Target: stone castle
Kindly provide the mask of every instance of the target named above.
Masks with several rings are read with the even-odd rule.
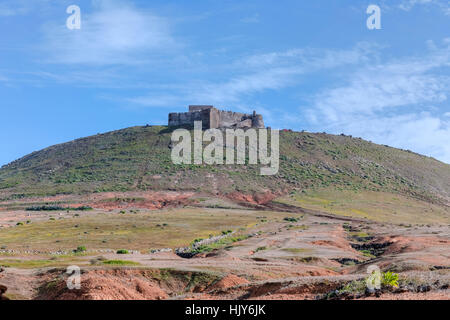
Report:
[[[214,106],[206,105],[189,105],[189,112],[175,113],[169,113],[168,125],[171,126],[183,126],[181,125],[193,126],[195,121],[202,121],[203,129],[222,128],[240,128],[244,129],[249,128],[265,128],[262,115],[256,113],[254,110],[252,114],[247,114],[229,111],[218,110]]]

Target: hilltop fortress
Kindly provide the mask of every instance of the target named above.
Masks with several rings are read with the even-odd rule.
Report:
[[[189,105],[189,112],[175,113],[169,113],[168,124],[170,126],[177,126],[184,125],[193,126],[195,121],[202,121],[203,129],[222,128],[265,128],[262,115],[256,113],[254,110],[252,114],[247,114],[229,111],[218,110],[214,106],[206,105]]]

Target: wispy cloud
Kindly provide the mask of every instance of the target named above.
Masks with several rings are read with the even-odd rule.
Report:
[[[252,55],[240,58],[227,65],[227,70],[222,72],[232,74],[232,76],[222,76],[226,79],[222,81],[190,81],[176,88],[170,87],[171,93],[157,93],[151,92],[145,95],[130,98],[126,101],[144,106],[153,107],[178,105],[185,102],[198,103],[209,103],[219,105],[231,105],[235,108],[245,109],[245,101],[254,98],[256,94],[269,90],[278,90],[298,84],[299,78],[315,71],[337,68],[348,65],[359,65],[369,61],[375,56],[375,46],[361,43],[348,50],[293,49],[284,51]],[[209,67],[214,69],[214,65]],[[254,99],[251,104],[255,103]]]
[[[437,105],[449,105],[450,78],[442,72],[450,66],[450,46],[445,47],[431,51],[427,56],[410,58],[363,68],[351,73],[344,84],[324,90],[315,96],[311,107],[307,109],[309,120],[324,127],[329,131],[336,133],[342,132],[363,137],[381,143],[414,150],[421,153],[434,156],[450,164],[450,122],[432,106]]]
[[[82,13],[82,26],[80,30],[68,30],[65,25],[52,23],[44,26],[44,51],[50,55],[49,62],[69,64],[108,65],[120,64],[125,65],[141,64],[155,56],[176,45],[175,41],[171,34],[169,22],[164,18],[156,15],[146,10],[138,9],[121,1],[94,1],[95,7],[92,13]]]
[[[274,52],[252,55],[235,62],[240,68],[245,67],[248,69],[252,68],[269,67],[281,67],[286,66],[291,67],[294,65],[300,67],[304,70],[312,71],[317,69],[337,67],[348,64],[363,63],[367,62],[377,54],[377,49],[381,46],[364,42],[360,42],[352,48],[347,50],[307,48],[290,49],[282,52]]]
[[[207,84],[200,88],[194,96],[195,100],[217,102],[236,103],[247,97],[266,90],[277,90],[288,87],[297,85],[307,74],[316,72],[320,70],[324,71],[345,66],[358,65],[366,63],[375,54],[374,47],[366,43],[360,43],[350,50],[304,49],[293,49],[282,52],[275,52],[249,56],[235,62],[235,67],[245,73],[235,76],[225,82],[219,83]]]
[[[162,95],[155,93],[157,94],[126,99],[126,101],[132,104],[149,107],[174,107],[178,104],[183,100],[180,96],[170,95]]]
[[[417,6],[423,5],[434,6],[440,8],[443,12],[444,14],[449,15],[450,15],[450,2],[447,0],[402,0],[398,7],[399,8],[406,11],[410,11],[412,9]]]
[[[400,4],[398,6],[399,8],[407,11],[411,10],[414,6],[419,5],[436,3],[438,1],[432,0],[402,0]]]
[[[40,12],[47,9],[52,0],[3,0],[0,4],[0,16],[7,17],[11,17],[25,15],[33,13]]]
[[[6,17],[11,16],[21,15],[25,14],[29,12],[29,7],[26,6],[22,3],[20,1],[14,2],[10,2],[0,3],[0,16]]]

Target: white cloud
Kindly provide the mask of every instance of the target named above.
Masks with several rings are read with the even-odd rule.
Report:
[[[303,72],[301,69],[290,68],[272,68],[265,71],[244,75],[237,76],[227,81],[222,83],[204,84],[192,94],[192,98],[197,101],[208,101],[212,103],[236,103],[246,96],[266,90],[273,90],[282,88],[288,85],[292,82],[292,76]]]
[[[450,47],[433,50],[427,57],[406,59],[364,68],[351,74],[345,84],[327,89],[315,96],[313,104],[307,111],[310,120],[330,131],[336,133],[342,132],[362,137],[380,143],[413,150],[427,155],[431,155],[450,164],[450,122],[430,112],[436,110],[432,105],[449,105],[450,80],[448,76],[443,75],[443,69],[450,67]]]
[[[2,3],[0,3],[0,16],[6,17],[10,17],[30,14],[31,13],[41,12],[47,10],[52,0],[2,0]]]
[[[174,107],[182,101],[182,98],[178,96],[172,95],[163,95],[155,94],[153,95],[149,95],[126,99],[126,101],[135,104],[143,106],[152,107]]]
[[[450,138],[450,122],[443,120],[436,116],[426,113],[408,113],[400,115],[388,116],[379,115],[375,117],[366,117],[362,115],[355,115],[347,118],[347,122],[340,126],[336,126],[334,130],[339,130],[352,133],[353,135],[360,136],[380,144],[388,144],[392,146],[412,150],[416,152],[434,157],[449,164],[450,162],[450,145],[448,142]]]
[[[232,67],[240,71],[237,75],[226,81],[222,82],[197,85],[191,94],[192,98],[197,101],[209,101],[209,103],[236,103],[253,94],[267,90],[276,90],[297,84],[299,76],[303,76],[316,71],[336,68],[344,66],[364,64],[369,58],[375,54],[372,46],[365,43],[361,43],[349,50],[329,50],[307,49],[294,49],[281,52],[275,52],[249,56],[235,62]]]
[[[409,108],[413,105],[428,103],[438,103],[447,100],[446,92],[450,87],[450,82],[448,78],[430,75],[417,74],[411,75],[405,75],[393,73],[386,73],[381,70],[371,70],[369,69],[354,75],[352,80],[347,85],[327,90],[316,97],[316,101],[314,108],[322,113],[327,121],[338,122],[342,119],[346,119],[347,115],[356,113],[361,114],[372,115],[378,112],[398,111],[399,107]],[[383,72],[378,75],[377,72]]]
[[[68,30],[64,24],[53,24],[44,26],[45,40],[44,49],[50,56],[49,62],[76,64],[110,65],[115,64],[138,64],[148,61],[151,57],[161,53],[168,48],[175,46],[175,42],[171,35],[168,21],[147,11],[135,8],[117,1],[94,1],[97,5],[93,13],[87,14],[81,9],[81,30]]]
[[[429,4],[437,1],[429,0],[404,0],[399,4],[399,8],[407,11],[411,10],[414,6],[418,5]]]
[[[1,3],[0,6],[0,16],[6,17],[11,16],[21,15],[25,14],[29,11],[28,8],[19,4],[11,2],[6,2],[8,3]]]
[[[350,65],[365,64],[375,53],[374,46],[365,43],[361,43],[349,50],[292,49],[282,52],[276,52],[247,56],[227,65],[227,71],[233,73],[232,77],[223,81],[209,82],[190,81],[172,91],[172,94],[154,94],[153,92],[143,96],[134,97],[126,100],[129,102],[148,107],[172,106],[183,103],[205,103],[218,105],[231,104],[236,108],[246,110],[244,100],[264,91],[269,90],[277,90],[298,84],[299,77],[315,71],[335,68]],[[209,66],[212,70],[215,66]],[[252,104],[256,103],[253,99]],[[264,108],[260,105],[259,109]]]
[[[403,9],[401,10],[409,11],[415,7],[417,6],[424,5],[433,5],[441,9],[444,14],[449,15],[450,15],[450,2],[447,0],[403,0],[398,6],[398,8]]]
[[[254,55],[246,57],[236,63],[239,68],[244,68],[248,69],[254,68],[281,67],[286,66],[290,67],[294,66],[301,67],[305,70],[312,71],[316,69],[331,68],[347,64],[352,64],[368,62],[376,53],[376,49],[380,48],[378,45],[362,42],[357,44],[354,48],[347,50],[315,49],[316,48],[291,49],[281,52],[274,52]]]

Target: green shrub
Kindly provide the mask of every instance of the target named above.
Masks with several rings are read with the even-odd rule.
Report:
[[[212,243],[208,245],[202,245],[191,251],[193,254],[200,253],[209,252],[215,249],[226,247],[231,244],[237,242],[238,242],[246,239],[250,237],[247,235],[239,235],[241,236],[232,237],[228,237],[221,239],[216,242]]]
[[[87,251],[86,247],[84,246],[78,246],[74,251],[73,249],[74,253],[82,253]]]
[[[29,211],[60,211],[65,210],[68,208],[64,208],[60,206],[55,206],[45,205],[43,206],[34,206],[28,207],[24,210]]]
[[[70,210],[80,211],[84,211],[93,210],[93,208],[89,206],[79,206],[81,207],[73,208],[67,208]]]
[[[192,244],[194,244],[203,240],[205,239],[202,238],[197,238],[193,240]]]
[[[383,286],[398,287],[398,281],[399,275],[390,271],[389,271],[385,273],[382,273],[382,277],[381,282]]]
[[[105,260],[107,261],[102,261],[103,264],[108,265],[139,265],[139,263],[138,262],[122,260]]]
[[[120,254],[127,254],[130,252],[128,250],[124,249],[120,249],[115,253]]]
[[[374,259],[372,258],[376,258],[376,256],[372,254],[370,250],[361,250],[361,252],[364,256]]]
[[[82,206],[74,208],[68,207],[63,207],[55,205],[44,205],[42,206],[34,206],[28,207],[24,210],[29,211],[66,211],[70,210],[79,211],[83,211],[92,210],[92,207],[88,206]]]
[[[357,293],[361,293],[365,291],[366,287],[366,282],[362,280],[353,280],[345,285],[340,291],[339,289],[339,293],[350,293],[354,294]]]

